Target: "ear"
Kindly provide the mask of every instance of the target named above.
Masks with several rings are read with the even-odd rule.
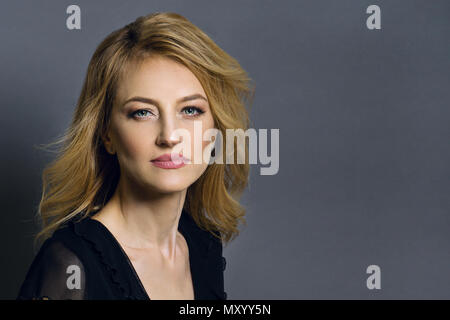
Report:
[[[102,137],[103,144],[106,150],[109,154],[113,155],[115,154],[115,150],[112,141],[109,131],[107,131]]]

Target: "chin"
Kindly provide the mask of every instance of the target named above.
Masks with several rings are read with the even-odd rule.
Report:
[[[153,189],[162,194],[169,194],[173,193],[180,192],[184,191],[189,186],[182,186],[164,185],[157,185],[159,186],[154,186]]]
[[[166,177],[167,178],[163,178],[156,180],[158,181],[153,181],[149,183],[152,187],[154,189],[162,193],[169,193],[178,192],[182,191],[186,189],[191,185],[191,181],[187,181],[184,179],[177,179]]]

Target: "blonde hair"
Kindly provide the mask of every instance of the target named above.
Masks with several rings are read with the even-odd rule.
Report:
[[[236,60],[219,48],[206,34],[184,17],[175,13],[163,13],[159,12],[138,18],[133,22],[111,33],[99,44],[90,61],[71,124],[64,134],[54,142],[43,146],[59,145],[56,158],[44,169],[42,176],[43,184],[42,195],[38,209],[38,215],[42,224],[42,229],[36,236],[35,240],[47,238],[60,226],[77,215],[82,219],[91,212],[102,208],[112,195],[119,179],[120,172],[117,157],[106,152],[101,138],[108,128],[110,114],[115,98],[118,83],[126,69],[131,63],[140,61],[155,54],[169,58],[187,67],[200,81],[208,98],[215,125],[221,132],[226,146],[226,129],[248,129],[250,124],[246,103],[253,101],[254,88],[250,86],[251,80]],[[206,230],[226,243],[234,239],[239,233],[238,227],[240,222],[245,223],[245,211],[239,200],[248,183],[250,168],[248,161],[248,148],[246,144],[246,160],[244,164],[210,164],[200,178],[188,188],[184,207],[191,215],[199,227]]]

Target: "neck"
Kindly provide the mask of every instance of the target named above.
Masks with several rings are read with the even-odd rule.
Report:
[[[186,195],[186,189],[182,191],[166,194],[152,192],[151,194],[139,192],[124,180],[121,177],[115,192],[110,200],[104,208],[104,212],[103,217],[97,219],[106,224],[117,237],[119,242],[126,247],[136,249],[159,249],[167,258],[174,258],[178,235],[178,226]]]

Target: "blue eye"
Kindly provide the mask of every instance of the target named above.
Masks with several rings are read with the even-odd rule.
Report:
[[[145,116],[145,112],[150,113],[148,114],[152,114],[149,110],[141,109],[140,109],[136,111],[132,113],[131,112],[131,116],[137,118],[143,118],[143,116],[139,116],[138,115],[138,114],[142,115],[142,113],[143,111]]]
[[[201,109],[197,107],[192,106],[188,106],[188,107],[183,108],[183,111],[189,110],[188,114],[187,112],[186,114],[192,117],[195,117],[200,115],[204,113],[205,112]]]
[[[200,108],[193,106],[189,106],[182,109],[182,111],[189,117],[197,117],[204,113],[206,111],[204,111]],[[140,119],[146,118],[154,114],[150,111],[145,109],[140,109],[131,113],[130,116],[131,118]]]

